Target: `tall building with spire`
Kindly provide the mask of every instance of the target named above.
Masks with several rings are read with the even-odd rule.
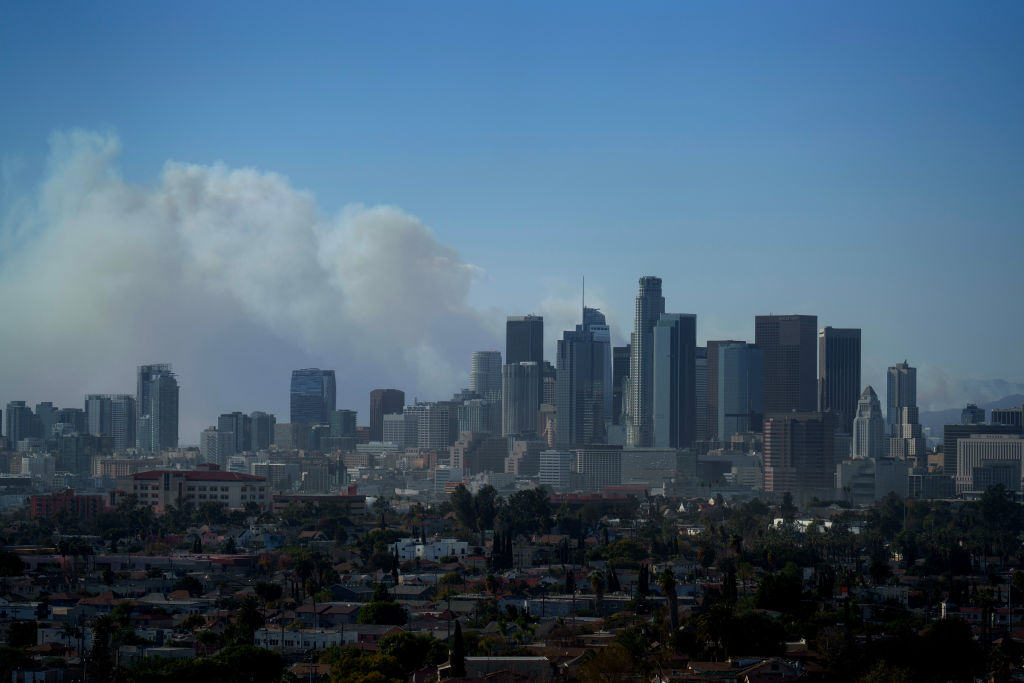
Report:
[[[853,423],[853,456],[857,458],[870,458],[875,459],[885,457],[887,453],[885,422],[882,413],[879,399],[873,388],[869,385],[861,394],[857,404],[856,414]]]
[[[631,335],[629,391],[627,429],[627,443],[634,447],[652,447],[654,441],[653,418],[653,346],[654,328],[661,316],[665,311],[665,300],[662,294],[662,281],[660,277],[644,276],[639,279],[639,291],[635,301],[634,331]]]

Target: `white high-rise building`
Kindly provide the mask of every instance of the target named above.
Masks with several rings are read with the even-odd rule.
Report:
[[[853,456],[857,458],[881,458],[887,456],[886,439],[886,430],[879,399],[872,387],[868,386],[861,394],[857,404],[856,414],[853,424]]]
[[[571,474],[575,458],[573,452],[556,450],[547,450],[540,453],[539,476],[540,484],[549,488],[556,493],[568,492],[570,488]]]

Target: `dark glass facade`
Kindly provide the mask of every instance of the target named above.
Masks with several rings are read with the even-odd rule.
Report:
[[[322,370],[315,368],[296,370],[292,372],[290,396],[290,421],[294,424],[329,424],[329,420],[336,407],[336,393],[335,374],[333,370]]]

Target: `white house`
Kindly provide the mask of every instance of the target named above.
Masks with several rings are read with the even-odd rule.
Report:
[[[433,538],[424,543],[410,537],[398,541],[389,545],[388,549],[390,553],[397,554],[399,561],[409,561],[417,558],[433,562],[439,562],[441,558],[450,556],[460,559],[468,555],[469,543],[452,538]]]

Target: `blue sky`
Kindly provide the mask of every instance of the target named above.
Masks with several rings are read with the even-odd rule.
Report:
[[[329,216],[352,204],[395,206],[417,218],[476,271],[465,299],[485,320],[480,346],[493,346],[505,313],[543,312],[557,325],[567,325],[584,274],[590,299],[604,306],[620,342],[632,326],[632,300],[640,274],[662,276],[669,310],[698,313],[700,338],[752,338],[755,313],[817,313],[822,324],[864,328],[865,383],[880,383],[885,366],[904,359],[951,382],[997,378],[1024,383],[1020,354],[1024,181],[1024,6],[1019,3],[460,3],[176,3],[6,3],[0,10],[0,144],[5,214],[52,172],[50,134],[78,128],[115,136],[121,148],[113,167],[126,182],[145,189],[160,186],[167,161],[278,173],[295,189],[311,191],[319,211]],[[0,245],[0,269],[21,258],[9,229]],[[333,361],[319,350],[303,360]]]

